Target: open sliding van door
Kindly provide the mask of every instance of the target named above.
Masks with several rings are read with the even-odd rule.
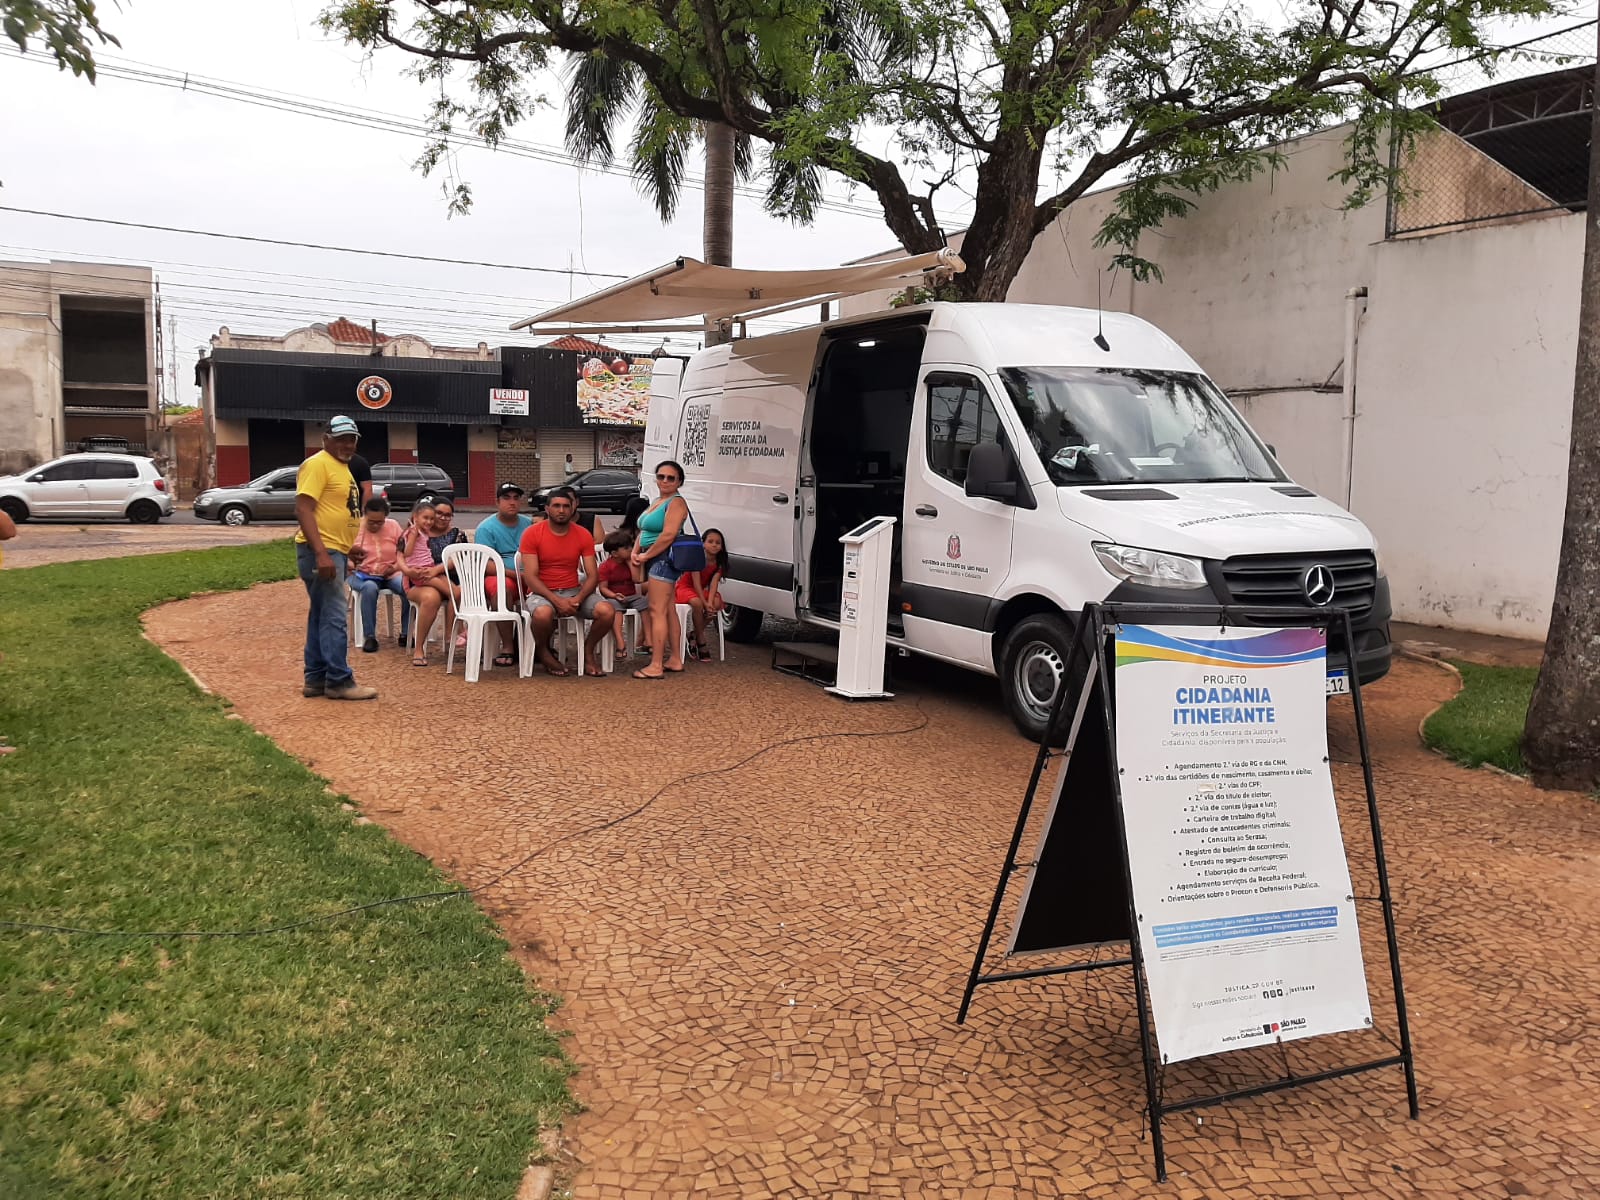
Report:
[[[663,356],[653,362],[644,443],[644,455],[641,470],[642,493],[651,499],[660,498],[654,482],[652,469],[657,462],[676,458],[677,436],[681,411],[681,387],[687,359]]]

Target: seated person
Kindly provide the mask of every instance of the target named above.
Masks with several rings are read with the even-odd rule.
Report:
[[[688,652],[702,662],[711,662],[706,637],[707,619],[717,620],[725,605],[718,589],[730,562],[721,530],[707,527],[702,536],[706,560],[705,568],[698,572],[683,572],[676,584],[675,603],[690,606],[693,631],[688,643]]]
[[[362,650],[371,654],[379,649],[376,633],[377,607],[380,593],[386,590],[405,598],[405,577],[401,568],[399,546],[403,535],[400,525],[390,517],[390,504],[381,496],[366,501],[363,518],[354,544],[363,550],[360,568],[352,571],[347,578],[348,587],[358,595],[364,638]],[[402,607],[402,621],[398,644],[405,645],[411,605],[405,603]]]
[[[603,543],[607,556],[598,566],[599,595],[616,608],[613,625],[614,644],[620,649],[625,646],[624,610],[647,611],[647,602],[638,585],[630,561],[636,535],[621,529],[605,536]]]
[[[503,563],[507,590],[506,605],[514,609],[520,602],[521,594],[515,568],[515,562],[522,535],[533,524],[530,516],[520,512],[524,492],[520,485],[510,481],[500,484],[496,494],[498,512],[478,525],[474,533],[473,542],[488,546],[500,554]],[[509,622],[496,622],[503,651],[493,659],[496,666],[515,666],[514,633]],[[498,607],[496,578],[491,569],[486,575],[485,586],[490,608]]]
[[[586,675],[602,676],[597,654],[600,642],[612,631],[617,609],[597,594],[599,580],[593,535],[585,528],[573,524],[577,493],[564,485],[551,493],[546,503],[546,520],[526,529],[520,540],[523,572],[521,580],[532,624],[535,650],[546,672],[556,676],[569,674],[551,648],[557,619],[575,616],[592,622],[586,642]]]

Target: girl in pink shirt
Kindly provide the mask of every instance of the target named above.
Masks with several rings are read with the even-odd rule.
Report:
[[[376,652],[379,647],[376,635],[377,607],[380,593],[387,589],[405,600],[404,577],[400,563],[402,530],[398,523],[389,517],[390,507],[385,498],[374,497],[366,502],[364,515],[354,545],[364,551],[359,568],[347,576],[348,585],[360,601],[364,652]],[[410,606],[402,602],[402,625],[397,644],[404,646],[407,639]]]

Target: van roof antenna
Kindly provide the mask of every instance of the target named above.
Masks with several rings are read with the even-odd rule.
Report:
[[[1109,352],[1111,347],[1103,332],[1103,309],[1101,295],[1101,283],[1104,271],[1097,268],[1097,333],[1093,339],[1094,343],[1104,352]]]

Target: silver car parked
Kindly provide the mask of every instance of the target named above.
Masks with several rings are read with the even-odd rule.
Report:
[[[271,471],[244,485],[211,489],[201,493],[194,501],[194,514],[199,518],[219,521],[225,525],[242,526],[254,520],[295,519],[297,467],[286,467]]]

